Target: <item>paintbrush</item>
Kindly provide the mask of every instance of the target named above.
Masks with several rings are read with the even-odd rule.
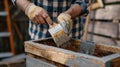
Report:
[[[54,23],[53,22],[50,17],[47,17],[46,20],[50,28],[48,29],[50,30],[48,30],[52,37],[57,46],[58,47],[62,46],[64,44],[70,40],[70,39],[66,33],[65,32],[63,28],[60,24]]]

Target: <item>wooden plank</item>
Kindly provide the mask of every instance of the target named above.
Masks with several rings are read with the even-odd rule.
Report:
[[[118,27],[120,29],[118,26],[118,24],[112,23],[101,22],[97,21],[99,22],[93,22],[92,24],[92,21],[89,25],[89,30],[87,31],[94,33],[100,34],[108,36],[115,38],[118,38],[119,34],[118,36]],[[94,25],[94,26],[93,27],[93,25]],[[119,36],[119,38],[120,38],[120,37]]]
[[[1,60],[5,62],[8,61],[13,61],[20,60],[24,60],[25,58],[25,54],[21,54],[8,58]]]
[[[106,0],[103,2],[107,3],[118,2],[120,2],[120,0]]]
[[[26,67],[41,67],[39,66],[44,67],[56,67],[56,66],[46,62],[44,62],[35,58],[28,56],[26,56]]]
[[[117,43],[120,48],[120,40],[118,41],[117,42]]]
[[[100,36],[94,35],[91,34],[91,36],[89,33],[87,41],[88,39],[88,41],[92,41],[96,43],[101,43],[111,45],[120,46],[120,41],[119,40],[115,40],[113,39]]]
[[[2,65],[6,65],[8,67],[25,67],[25,54],[21,54],[16,56],[15,56],[5,59],[3,59],[0,63],[0,67]]]
[[[8,52],[2,53],[1,51],[0,56],[0,58],[5,58],[12,57],[14,55],[12,53]]]
[[[60,63],[65,65],[73,67],[71,66],[75,67],[74,66],[78,67],[76,66],[80,67],[84,67],[82,66],[88,67],[86,66],[93,67],[100,67],[104,66],[104,63],[102,61],[101,62],[99,58],[83,54],[79,53],[77,53],[70,51],[58,48],[57,48],[50,46],[46,46],[41,44],[30,42],[25,42],[25,51],[29,53],[31,53],[35,55],[40,56],[53,61]]]
[[[8,14],[4,11],[0,11],[0,16],[6,16]]]
[[[14,61],[7,61],[3,62],[5,61],[0,62],[0,65],[6,65],[8,67],[25,67],[25,60],[18,60]]]
[[[68,66],[61,64],[57,62],[52,61],[42,57],[36,55],[30,54],[32,53],[27,53],[27,56],[38,60],[39,62],[39,60],[45,63],[47,63],[52,64],[49,66],[53,65],[51,66],[63,67],[68,67]],[[33,62],[33,64],[34,64],[34,63]],[[33,67],[34,67],[34,66],[33,65]]]
[[[39,56],[45,58],[49,60],[53,60],[52,61],[60,63],[71,67],[76,67],[74,66],[79,67],[105,67],[105,66],[108,61],[106,60],[101,60],[101,57],[93,56],[84,54],[77,52],[76,52],[69,50],[57,48],[52,46],[48,46],[48,44],[50,45],[51,43],[47,43],[49,42],[46,40],[43,41],[47,42],[45,46],[45,42],[44,44],[39,44],[44,42],[41,42],[43,40],[38,41],[38,40],[36,41],[29,41],[25,42],[25,50],[27,53],[31,53],[31,54]],[[103,44],[104,45],[98,44],[96,44],[97,50],[100,49],[98,50],[106,51],[114,53],[116,53],[120,52],[120,48],[118,47],[105,45]],[[80,45],[79,43],[78,45]]]
[[[120,51],[119,53],[110,55],[102,58],[102,60],[103,60],[107,61],[106,66],[107,67],[119,67],[120,63],[119,65],[120,61]]]
[[[108,52],[113,53],[119,53],[120,51],[120,47],[115,46],[111,45],[107,46],[109,45],[107,44],[100,43],[96,45],[96,49],[100,51]],[[102,45],[101,46],[101,44],[102,44]]]
[[[96,19],[105,19],[109,20],[114,19],[120,19],[120,12],[119,14],[120,10],[120,5],[110,5],[106,6],[104,8],[98,9],[97,9],[95,14],[95,18],[93,17],[94,15],[94,13],[92,17],[91,15],[91,18]]]
[[[111,66],[114,67],[119,67],[120,65],[120,59],[118,58],[116,58],[111,61]]]
[[[10,35],[10,33],[8,32],[0,32],[0,37],[9,37]]]

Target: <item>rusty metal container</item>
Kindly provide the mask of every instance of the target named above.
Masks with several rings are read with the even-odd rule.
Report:
[[[95,50],[93,55],[89,55],[81,53],[80,52],[81,41],[79,40],[73,39],[69,42],[72,44],[66,44],[66,46],[58,48],[55,44],[53,40],[51,39],[53,38],[46,38],[48,39],[43,39],[30,41],[26,41],[25,44],[25,51],[27,55],[26,56],[26,61],[27,67],[120,67],[120,47],[113,46],[102,44],[96,44],[95,46]]]

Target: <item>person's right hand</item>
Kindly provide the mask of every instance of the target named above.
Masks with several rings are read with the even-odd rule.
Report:
[[[31,3],[31,5],[30,3],[26,9],[25,8],[25,13],[29,18],[31,20],[35,23],[38,24],[45,24],[46,22],[45,18],[46,19],[48,17],[49,17],[46,11],[42,8]]]

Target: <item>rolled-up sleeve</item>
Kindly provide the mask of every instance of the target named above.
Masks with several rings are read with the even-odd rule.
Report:
[[[87,3],[84,1],[80,0],[76,0],[75,3],[80,5],[80,6],[82,9],[82,13],[81,14],[89,13],[88,12],[87,7]]]
[[[13,4],[14,6],[16,1],[16,0],[11,0]]]

